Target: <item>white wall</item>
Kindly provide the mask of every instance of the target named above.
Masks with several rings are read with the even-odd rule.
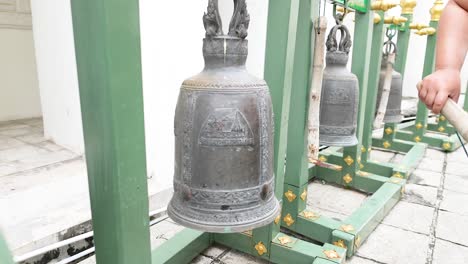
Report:
[[[158,185],[162,188],[168,188],[172,186],[174,151],[174,139],[173,128],[175,107],[180,86],[184,79],[196,74],[203,69],[202,42],[205,33],[202,21],[203,14],[206,10],[206,1],[186,1],[182,0],[168,1],[140,0],[140,15],[142,46],[143,81],[144,93],[146,133],[148,167],[150,174],[158,180]],[[251,17],[251,21],[249,33],[249,57],[247,66],[252,73],[258,76],[263,76],[263,65],[266,36],[267,8],[268,1],[250,1],[248,6]],[[220,6],[224,31],[226,33],[233,7],[232,1],[220,1]]]
[[[0,0],[0,121],[37,117],[41,116],[41,111],[35,61],[31,19],[29,0],[23,0],[11,1],[5,0]]]
[[[50,138],[58,144],[66,147],[78,153],[84,153],[81,116],[79,100],[79,95],[74,48],[74,43],[71,16],[70,0],[32,0],[33,29],[41,100],[44,122],[44,128],[45,136]]]
[[[149,191],[152,193],[172,186],[174,150],[173,121],[175,107],[180,85],[184,79],[197,73],[203,69],[202,48],[202,39],[204,35],[202,16],[206,9],[206,1],[192,1],[180,0],[166,1],[140,0],[140,14],[144,97],[148,174],[157,180],[155,189]],[[33,0],[33,15],[42,102],[44,107],[45,132],[60,144],[70,147],[79,153],[83,149],[80,112],[69,1],[57,0]],[[249,71],[258,76],[263,77],[268,1],[247,1],[251,19],[249,34],[249,58],[247,64]],[[405,94],[415,96],[414,85],[421,75],[423,59],[419,54],[424,48],[425,38],[414,36],[410,51]],[[432,0],[416,8],[415,20],[419,22],[428,22],[430,17],[428,11],[432,4]],[[224,27],[226,32],[232,10],[232,1],[222,0],[220,4]],[[330,6],[328,9],[329,25],[333,25]],[[348,18],[348,23],[352,25],[352,19]]]
[[[0,28],[0,121],[21,119],[41,116],[41,111],[35,61],[32,31],[27,29],[14,29]]]

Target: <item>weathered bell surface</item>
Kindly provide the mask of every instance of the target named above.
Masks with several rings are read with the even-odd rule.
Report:
[[[392,81],[386,110],[383,121],[385,123],[399,123],[402,121],[403,117],[401,113],[402,91],[402,78],[401,74],[393,70],[392,75]],[[377,98],[377,102],[381,102],[380,101],[382,95],[385,76],[385,71],[387,63],[387,59],[385,55],[382,59],[381,69],[379,83],[378,93]]]
[[[245,1],[235,1],[235,9],[228,35],[223,35],[216,0],[209,0],[208,11],[203,18],[207,36],[203,41],[203,53],[205,61],[205,68],[201,73],[184,81],[181,88],[175,114],[175,161],[174,194],[168,208],[168,215],[176,222],[184,226],[204,231],[222,233],[241,232],[269,224],[279,213],[279,203],[273,192],[274,181],[273,172],[273,136],[274,126],[271,100],[266,82],[251,75],[246,71],[245,64],[247,56],[248,43],[245,39],[249,22]]]
[[[327,44],[326,65],[324,70],[322,87],[320,111],[320,120],[319,137],[321,145],[332,146],[352,146],[358,143],[356,135],[357,117],[359,94],[359,86],[357,77],[345,68],[348,61],[348,55],[351,45],[350,34],[347,28],[343,25],[336,25],[331,31],[327,39],[326,46]],[[336,34],[339,30],[341,33],[341,39],[339,44],[337,41]]]

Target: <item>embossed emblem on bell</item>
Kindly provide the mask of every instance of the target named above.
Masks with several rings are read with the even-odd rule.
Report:
[[[209,0],[208,8],[203,18],[206,35],[203,41],[203,52],[205,67],[201,73],[184,81],[180,90],[175,117],[175,157],[174,194],[168,208],[168,215],[176,222],[187,227],[204,231],[221,233],[244,232],[273,222],[279,213],[280,208],[279,203],[274,194],[273,159],[273,137],[274,125],[271,99],[266,82],[253,76],[246,71],[245,64],[248,50],[247,31],[250,19],[245,0],[234,0],[234,11],[227,36],[223,33],[217,0]]]
[[[321,145],[332,146],[355,146],[358,142],[356,135],[357,120],[359,93],[359,86],[357,77],[345,68],[348,61],[348,56],[352,43],[349,32],[345,25],[339,24],[332,28],[328,36],[326,44],[327,48],[326,61],[326,66],[324,70],[322,88],[320,111],[320,118],[319,137]],[[339,30],[341,37],[340,43],[337,40],[337,33]]]
[[[386,111],[382,122],[389,123],[399,123],[402,121],[403,117],[401,113],[402,91],[402,78],[401,74],[394,70],[393,69],[392,75],[390,92],[387,105]],[[378,93],[377,98],[377,102],[379,102],[382,96],[383,89],[385,76],[385,68],[387,64],[387,56],[383,56],[382,61],[380,75]]]

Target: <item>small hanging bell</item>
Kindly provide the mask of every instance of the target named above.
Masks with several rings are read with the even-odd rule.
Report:
[[[349,32],[345,25],[339,24],[334,26],[328,36],[326,44],[327,48],[326,61],[326,66],[324,70],[321,99],[320,116],[319,140],[321,145],[332,146],[353,146],[359,144],[356,135],[359,89],[359,85],[357,77],[346,69],[349,51],[352,44]],[[338,45],[336,34],[339,30],[341,34],[341,40]]]
[[[280,205],[274,194],[273,159],[273,114],[271,100],[267,83],[251,75],[246,71],[245,65],[248,48],[246,37],[250,18],[247,12],[245,0],[234,0],[235,8],[228,35],[223,35],[217,0],[209,0],[208,11],[203,18],[206,34],[203,44],[205,67],[201,73],[184,81],[181,88],[175,114],[175,157],[174,194],[168,208],[168,215],[176,222],[187,227],[209,232],[224,233],[242,232],[269,224],[279,215]]]
[[[383,120],[384,123],[400,123],[404,117],[401,114],[402,90],[402,75],[393,69],[391,86],[386,111]],[[388,56],[384,55],[382,58],[382,61],[380,74],[378,92],[377,98],[377,102],[380,102],[382,96],[385,76],[385,72],[388,61]]]

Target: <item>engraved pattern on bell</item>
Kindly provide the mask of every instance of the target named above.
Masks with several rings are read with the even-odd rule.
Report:
[[[402,91],[402,78],[401,74],[394,70],[393,69],[392,76],[392,81],[385,115],[383,121],[385,123],[399,123],[402,121],[403,117],[401,113]],[[377,100],[379,102],[382,95],[385,76],[385,71],[387,63],[386,57],[385,55],[382,59],[381,69],[380,73]]]
[[[322,88],[320,111],[320,121],[319,136],[321,145],[334,146],[355,146],[358,142],[356,135],[358,102],[359,98],[359,86],[357,77],[346,69],[346,65],[348,60],[348,55],[351,45],[350,34],[346,26],[340,24],[332,28],[327,40],[326,66],[324,70]],[[341,31],[341,40],[338,44],[336,37],[337,31]]]
[[[184,226],[204,231],[221,233],[242,232],[272,223],[279,213],[280,208],[279,203],[274,194],[273,159],[273,134],[274,128],[271,98],[266,82],[249,74],[245,67],[248,43],[245,39],[250,18],[247,12],[245,0],[235,1],[234,15],[230,24],[229,36],[222,35],[216,0],[210,0],[208,10],[204,17],[206,36],[203,42],[203,53],[205,61],[205,69],[200,73],[184,81],[181,88],[175,114],[175,161],[174,194],[168,208],[168,215],[176,222]]]

